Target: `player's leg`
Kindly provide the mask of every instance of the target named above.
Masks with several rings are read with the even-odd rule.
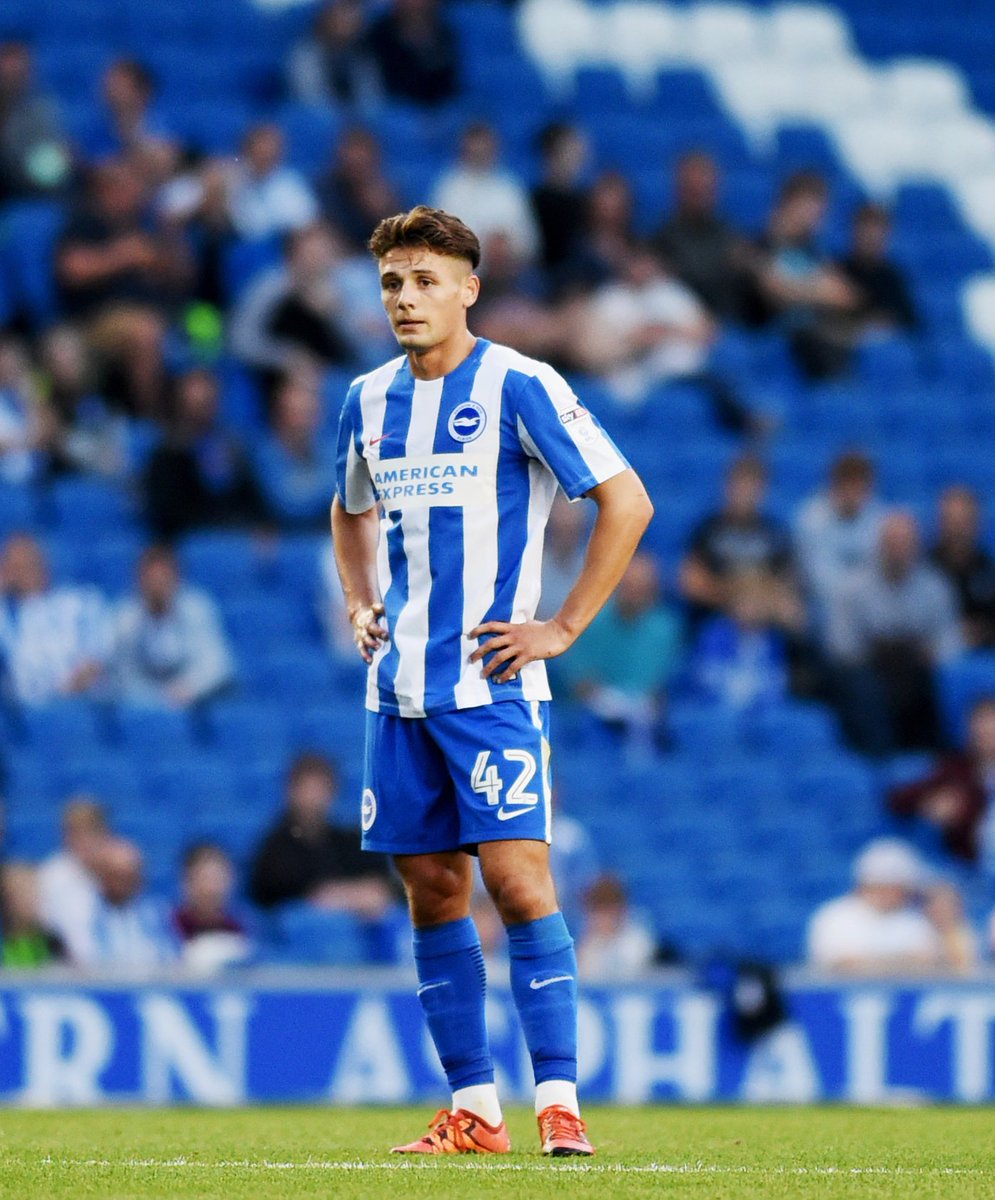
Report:
[[[557,904],[549,863],[549,847],[545,842],[518,840],[481,843],[479,847],[482,875],[508,932],[511,985],[533,1066],[536,1085],[535,1105],[544,1152],[558,1156],[593,1153],[581,1120],[577,1094],[577,966],[573,940]]]
[[[452,783],[445,761],[426,731],[425,721],[368,713],[362,826],[364,848],[391,854],[404,883],[412,918],[414,953],[419,980],[418,993],[432,1037],[454,1093],[453,1113],[465,1106],[491,1128],[470,1128],[467,1122],[444,1112],[429,1136],[399,1150],[426,1153],[507,1149],[507,1135],[502,1124],[484,1018],[485,986],[483,958],[476,929],[469,915],[472,880],[470,857],[459,850],[458,820]]]
[[[510,700],[433,719],[432,734],[445,753],[458,795],[461,844],[478,846],[483,876],[509,934],[512,988],[533,1063],[537,1086],[537,1111],[564,1115],[558,1126],[558,1147],[546,1146],[549,1153],[591,1153],[579,1119],[576,1094],[577,971],[573,943],[558,906],[549,867],[548,846],[551,824],[547,706]],[[563,1137],[563,1120],[578,1136]]]

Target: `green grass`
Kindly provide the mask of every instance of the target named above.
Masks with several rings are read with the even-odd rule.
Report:
[[[691,1197],[724,1200],[743,1197],[899,1197],[915,1200],[970,1200],[995,1196],[992,1111],[972,1109],[698,1109],[692,1108],[590,1109],[586,1116],[599,1153],[593,1160],[545,1160],[539,1156],[532,1114],[519,1110],[508,1115],[516,1152],[503,1158],[400,1159],[384,1152],[395,1141],[415,1137],[432,1114],[426,1110],[278,1108],[235,1111],[169,1110],[40,1112],[9,1110],[0,1113],[0,1196],[21,1200],[187,1198],[297,1200],[301,1198],[475,1200],[487,1198],[542,1200],[546,1197]]]

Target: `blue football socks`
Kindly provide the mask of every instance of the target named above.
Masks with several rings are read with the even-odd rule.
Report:
[[[419,982],[418,993],[430,1031],[448,1081],[453,1090],[494,1081],[494,1072],[485,1023],[485,1002],[486,980],[484,960],[476,928],[470,916],[459,920],[414,931],[414,954]]]
[[[530,1054],[537,1085],[552,1080],[577,1081],[577,967],[573,941],[560,912],[536,920],[508,927],[511,985]]]

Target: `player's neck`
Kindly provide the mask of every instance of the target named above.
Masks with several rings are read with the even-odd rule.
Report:
[[[457,334],[433,347],[420,352],[409,350],[407,355],[410,368],[416,379],[425,380],[435,380],[450,374],[471,354],[476,344],[477,339],[467,328]]]

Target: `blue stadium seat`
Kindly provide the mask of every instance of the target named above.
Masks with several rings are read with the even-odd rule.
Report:
[[[967,729],[969,712],[974,703],[983,697],[995,696],[995,653],[976,653],[941,666],[938,673],[939,697],[946,731],[954,744],[963,744]]]
[[[89,754],[78,754],[55,765],[54,772],[59,784],[61,796],[67,799],[74,794],[89,794],[110,806],[114,812],[129,809],[140,808],[146,804],[146,788],[142,777],[129,758],[114,750],[104,749],[98,753],[96,747],[89,747]]]
[[[92,541],[136,529],[136,514],[132,500],[123,488],[101,480],[80,475],[60,480],[51,486],[48,497],[57,530],[75,537],[84,534]]]
[[[343,127],[342,114],[330,106],[314,106],[291,103],[284,106],[278,114],[278,121],[285,135],[287,158],[292,165],[308,174],[315,174],[328,167],[333,157],[334,149]]]
[[[758,754],[771,756],[789,763],[793,760],[813,755],[822,755],[836,747],[839,740],[838,728],[834,715],[821,705],[789,703],[751,713],[744,724],[745,742]]]
[[[284,648],[261,656],[253,663],[247,663],[246,682],[254,694],[294,706],[325,701],[334,692],[334,676],[327,652],[302,646]]]
[[[142,759],[147,766],[191,755],[195,752],[196,746],[190,714],[184,711],[119,707],[114,718],[116,736],[122,746],[134,757]]]
[[[231,597],[236,598],[256,590],[263,578],[262,565],[250,536],[245,533],[217,531],[205,531],[189,535],[180,545],[179,554],[182,570],[188,582],[201,586],[217,598]]]
[[[235,301],[247,286],[265,271],[280,265],[282,256],[278,239],[260,239],[250,241],[234,240],[224,250],[222,267],[226,297],[231,302]],[[227,368],[235,382],[232,387],[246,386],[238,378],[234,368]],[[240,397],[233,402],[245,410],[244,398]],[[221,400],[226,403],[224,391]]]
[[[45,200],[7,206],[0,217],[0,249],[12,306],[26,314],[35,326],[43,328],[52,323],[59,314],[59,304],[54,276],[54,258],[56,243],[64,223],[64,213],[59,205]],[[93,71],[93,65],[89,62],[86,70]],[[76,47],[77,56],[81,48]]]
[[[150,807],[160,812],[193,815],[201,811],[213,808],[235,809],[238,796],[236,774],[230,759],[221,754],[210,755],[201,751],[184,758],[179,757],[146,763],[144,771]]]
[[[33,487],[27,484],[15,484],[1,483],[0,488],[0,540],[5,540],[11,533],[34,530],[39,523],[39,504],[37,495]]]
[[[5,852],[13,858],[38,862],[59,848],[59,831],[58,826],[48,813],[27,812],[17,810],[8,815],[6,822],[6,841]]]
[[[106,714],[89,700],[66,700],[41,707],[25,707],[21,713],[20,722],[26,742],[38,753],[61,759],[95,754],[107,743],[108,729]]]
[[[208,734],[211,744],[235,763],[252,763],[258,760],[282,760],[288,752],[287,708],[273,703],[268,699],[225,699],[213,704],[207,716]]]
[[[290,738],[292,747],[299,751],[314,750],[326,754],[344,766],[361,763],[364,745],[365,721],[363,710],[357,698],[337,703],[315,704],[302,695],[298,707],[290,715]]]
[[[366,960],[368,940],[362,927],[356,918],[346,913],[324,911],[302,902],[284,905],[276,917],[277,945],[287,959],[314,965],[350,966],[363,964]]]
[[[731,753],[740,754],[743,748],[742,731],[739,715],[734,711],[724,706],[692,701],[683,701],[672,705],[668,715],[668,727],[679,750],[684,754],[706,758]]]

